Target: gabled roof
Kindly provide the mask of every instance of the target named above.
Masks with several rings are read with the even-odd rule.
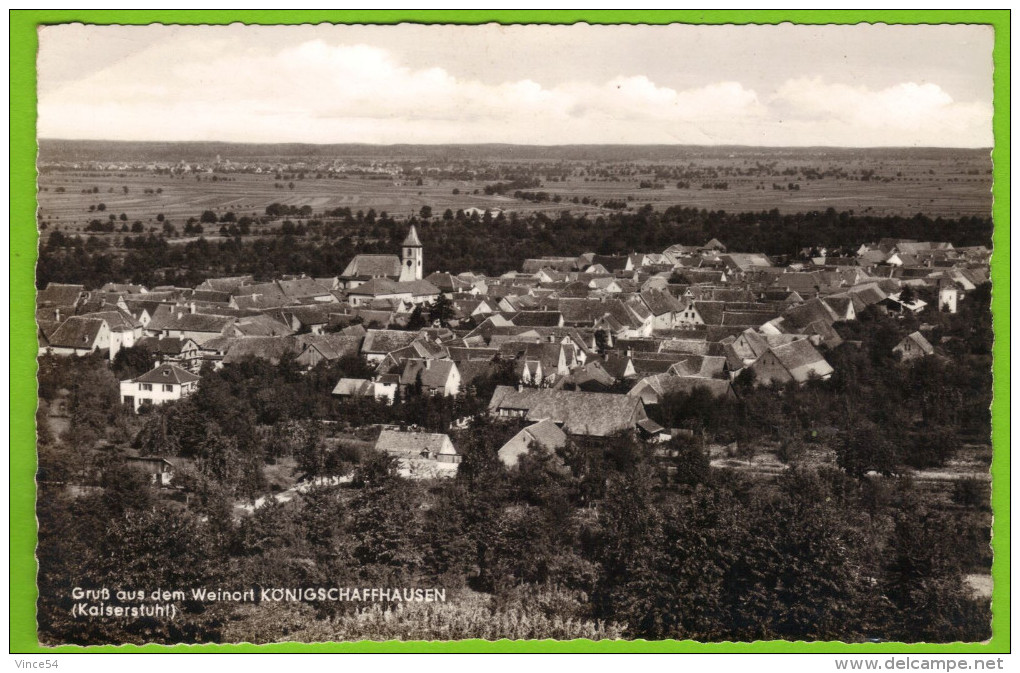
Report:
[[[503,445],[498,452],[499,459],[509,467],[515,466],[523,455],[533,446],[537,449],[549,452],[566,445],[567,436],[552,420],[544,420],[523,429]]]
[[[321,296],[330,295],[330,288],[322,285],[316,280],[311,278],[302,278],[304,279],[283,280],[277,282],[283,294],[291,298],[317,297]]]
[[[274,337],[290,335],[294,332],[286,325],[274,319],[267,315],[257,315],[239,319],[233,327],[239,336],[270,336]]]
[[[690,394],[697,388],[704,388],[715,398],[736,398],[730,380],[709,378],[694,376],[680,376],[670,373],[662,373],[646,377],[637,382],[626,395],[634,397],[640,396],[646,387],[651,388],[659,399],[666,395],[680,393]]]
[[[361,347],[363,353],[383,354],[398,350],[407,346],[418,337],[418,333],[409,331],[368,329]]]
[[[701,318],[705,325],[722,325],[723,314],[725,307],[725,302],[719,301],[694,301],[693,307]]]
[[[354,257],[345,268],[341,276],[346,278],[359,277],[390,277],[397,278],[400,274],[401,262],[399,257],[395,255],[376,255],[362,254]]]
[[[813,322],[822,322],[830,325],[839,318],[833,309],[820,299],[816,298],[789,309],[783,314],[783,328],[789,331],[799,331],[804,329]]]
[[[341,378],[332,391],[332,395],[345,396],[374,396],[374,385],[372,381],[365,379]]]
[[[902,348],[905,342],[909,341],[916,345],[916,347],[924,353],[929,355],[933,353],[934,349],[930,342],[917,330],[906,336],[896,347],[898,349]]]
[[[444,455],[458,455],[449,438],[446,434],[413,432],[404,432],[385,429],[380,434],[375,446],[376,450],[392,453],[406,454],[408,457]]]
[[[784,367],[796,381],[801,382],[807,381],[810,377],[811,372],[820,377],[833,373],[833,368],[812,345],[809,340],[803,339],[783,345],[771,347],[770,350]]]
[[[49,344],[54,347],[73,348],[80,349],[93,347],[102,329],[108,329],[108,325],[104,319],[87,316],[73,316],[65,321],[49,335]]]
[[[296,337],[297,342],[303,351],[314,347],[325,359],[330,360],[358,354],[363,337],[338,334],[324,334],[320,335],[304,334]]]
[[[249,275],[244,276],[217,278],[211,278],[207,279],[196,288],[196,290],[213,290],[223,292],[235,292],[242,284],[249,284],[254,282],[253,276]]]
[[[270,336],[254,336],[234,339],[227,348],[222,360],[224,364],[228,364],[241,361],[250,357],[265,360],[275,364],[287,355],[296,355],[300,352],[300,348],[294,339],[290,337]]]
[[[569,434],[593,436],[609,436],[617,432],[634,429],[636,422],[646,417],[642,403],[637,399],[615,394],[528,388],[520,390],[507,386],[497,386],[489,405],[490,412],[505,409],[525,412],[525,419],[536,421],[549,419],[561,426]]]
[[[562,314],[557,311],[522,311],[517,313],[510,318],[514,325],[532,327],[538,326],[547,327],[556,327],[560,325],[563,318]]]
[[[136,342],[136,345],[146,347],[154,353],[166,355],[178,355],[189,349],[188,344],[191,344],[192,349],[197,349],[197,345],[193,340],[188,338],[170,337],[161,338],[153,337],[144,337]]]
[[[75,306],[86,292],[83,285],[75,285],[54,283],[50,282],[45,289],[39,291],[37,297],[37,305],[42,306]]]
[[[107,306],[103,311],[92,311],[82,314],[92,318],[98,318],[106,321],[111,331],[132,331],[141,327],[141,325],[135,318],[125,311],[114,306]]]

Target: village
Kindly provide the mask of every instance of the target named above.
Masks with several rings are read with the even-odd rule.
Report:
[[[371,375],[338,378],[332,392],[339,407],[364,398],[389,405],[401,404],[412,395],[453,398],[471,393],[478,378],[501,375],[486,408],[493,418],[520,419],[523,428],[499,450],[499,459],[510,469],[532,448],[554,453],[572,438],[606,439],[625,432],[655,445],[691,431],[657,424],[646,411],[671,394],[699,391],[716,399],[734,400],[737,383],[780,388],[830,378],[835,371],[825,355],[845,342],[834,325],[851,322],[864,310],[921,318],[931,311],[954,314],[969,292],[988,281],[989,249],[926,241],[885,239],[850,250],[804,249],[799,259],[780,266],[764,254],[730,252],[722,241],[616,256],[594,254],[526,259],[522,268],[494,277],[465,272],[423,273],[426,251],[413,224],[396,254],[356,255],[336,277],[285,276],[271,281],[245,276],[208,279],[194,288],[154,287],[109,283],[100,288],[51,283],[38,294],[39,355],[84,356],[102,352],[112,362],[122,350],[140,348],[151,358],[151,370],[120,382],[120,401],[138,414],[189,396],[201,386],[201,372],[254,358],[276,364],[288,357],[308,371],[324,361],[359,358]],[[387,426],[378,434],[375,449],[400,460],[407,474],[451,476],[462,458],[448,434]],[[892,350],[901,361],[938,356],[941,346],[922,319],[918,329],[902,334]],[[140,456],[136,459],[161,486],[172,483],[172,456]],[[460,417],[451,424],[463,429],[472,419]]]

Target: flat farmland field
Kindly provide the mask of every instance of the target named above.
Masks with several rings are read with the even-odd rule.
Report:
[[[204,211],[256,218],[264,216],[268,205],[310,206],[315,216],[339,208],[387,213],[400,220],[430,206],[434,216],[464,208],[496,209],[524,214],[540,211],[552,214],[565,210],[597,216],[622,207],[632,210],[650,204],[659,211],[674,206],[735,212],[779,210],[782,214],[833,209],[878,216],[923,214],[932,217],[989,216],[991,211],[991,164],[987,153],[949,150],[771,150],[751,147],[727,152],[710,148],[664,157],[581,158],[541,157],[541,148],[531,148],[539,157],[507,159],[506,154],[472,157],[472,173],[484,174],[496,165],[501,174],[532,176],[535,186],[486,194],[486,189],[506,178],[485,177],[470,179],[433,176],[449,168],[440,160],[395,155],[386,158],[402,168],[394,175],[336,174],[313,169],[281,175],[280,171],[250,172],[193,171],[175,174],[155,170],[63,167],[41,171],[38,184],[39,222],[67,233],[81,232],[93,220],[107,221],[113,214],[117,228],[141,221],[145,230],[158,229],[165,219],[180,229],[190,217],[198,219]],[[539,200],[514,199],[514,191],[541,193]],[[292,156],[274,158],[281,163],[295,160]]]

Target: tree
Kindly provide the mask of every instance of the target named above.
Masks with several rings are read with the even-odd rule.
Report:
[[[407,329],[413,331],[421,329],[428,326],[426,319],[425,319],[421,305],[416,305],[412,312],[407,324]]]
[[[898,462],[895,447],[887,437],[885,431],[869,421],[863,420],[848,428],[836,450],[838,464],[851,476],[862,477],[869,471],[876,471],[885,475],[891,475],[895,473]]]
[[[686,484],[691,486],[704,483],[708,480],[710,472],[710,465],[708,453],[703,449],[695,439],[691,438],[676,437],[671,440],[666,448],[670,455],[669,461],[675,469],[674,478],[677,483]]]
[[[914,289],[908,284],[903,286],[899,298],[900,302],[907,304],[913,303],[917,298]]]
[[[218,222],[218,218],[214,211],[210,210],[204,210],[200,217],[200,222],[203,223],[214,224]]]
[[[425,205],[420,210],[419,214],[422,219],[428,221],[432,216],[432,210],[431,206]]]
[[[130,348],[120,348],[112,363],[112,369],[120,379],[133,378],[149,371],[153,367],[154,356],[150,349],[143,345],[137,344]]]
[[[452,302],[446,295],[441,293],[436,298],[429,306],[429,313],[430,319],[434,321],[438,320],[441,326],[447,327],[451,319],[455,317],[455,310]]]

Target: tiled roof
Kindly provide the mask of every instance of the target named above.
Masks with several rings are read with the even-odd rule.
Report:
[[[50,334],[49,339],[50,345],[54,347],[75,348],[79,349],[86,348],[92,348],[101,330],[104,326],[108,327],[107,323],[100,318],[95,318],[88,316],[75,316],[69,318]]]
[[[132,380],[137,383],[172,384],[181,384],[193,382],[200,380],[200,377],[184,369],[172,364],[163,364]]]
[[[643,406],[639,400],[615,394],[527,388],[520,390],[507,386],[497,386],[489,405],[490,412],[501,409],[524,410],[526,419],[536,421],[548,419],[561,425],[566,432],[577,435],[608,436],[620,431],[632,430],[638,420],[646,417]]]
[[[401,264],[400,258],[395,255],[374,255],[362,254],[354,257],[341,274],[342,277],[399,277]]]

